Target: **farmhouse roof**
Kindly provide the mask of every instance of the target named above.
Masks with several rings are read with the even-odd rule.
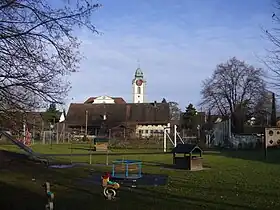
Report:
[[[66,121],[69,126],[85,126],[86,118],[86,110],[88,113],[88,126],[100,125],[103,120],[103,115],[106,115],[106,124],[110,127],[114,127],[124,123],[146,124],[167,124],[169,121],[169,105],[161,103],[155,104],[145,103],[133,104],[135,103],[119,104],[93,104],[75,103],[71,103],[66,117]]]
[[[201,154],[202,150],[199,146],[198,146],[194,144],[179,144],[174,148],[172,149],[172,153],[185,154],[189,154],[193,152],[200,152]]]

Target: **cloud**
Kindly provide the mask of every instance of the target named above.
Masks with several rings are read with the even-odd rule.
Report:
[[[84,32],[79,33],[79,37],[83,42],[81,47],[81,51],[86,57],[81,64],[81,71],[72,75],[70,80],[73,86],[68,98],[74,98],[74,101],[84,101],[87,97],[100,95],[119,96],[123,97],[129,103],[132,99],[132,86],[131,82],[136,68],[138,58],[147,81],[147,88],[146,93],[149,101],[160,100],[163,98],[179,102],[181,107],[184,107],[191,102],[196,104],[200,98],[201,81],[210,76],[216,65],[234,56],[256,66],[260,66],[257,56],[264,53],[264,45],[260,36],[261,32],[257,24],[253,25],[247,25],[232,28],[229,26],[187,27],[181,27],[183,22],[175,24],[167,23],[162,21],[141,23],[137,25],[137,21],[130,16],[126,16],[106,24],[101,30],[105,32],[103,36],[91,36]]]

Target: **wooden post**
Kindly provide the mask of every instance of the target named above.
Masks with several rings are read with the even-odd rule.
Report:
[[[44,119],[42,119],[41,126],[42,126],[41,129],[41,135],[43,144],[45,144],[45,140],[44,129]]]
[[[266,161],[267,159],[267,145],[266,132],[265,133],[263,137],[264,151],[264,157]]]
[[[90,141],[90,148],[89,159],[89,163],[91,166],[92,162],[92,141]]]
[[[89,159],[89,163],[91,166],[92,162],[92,147],[90,143],[90,153],[89,157],[90,155]]]
[[[72,148],[72,141],[70,141],[70,161],[72,165],[72,151],[73,153]],[[69,140],[68,139],[68,141],[69,141]]]

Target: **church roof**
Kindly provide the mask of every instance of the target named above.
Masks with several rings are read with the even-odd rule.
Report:
[[[152,103],[142,103],[136,104],[132,103],[120,104],[99,104],[71,103],[66,117],[66,121],[69,126],[85,126],[85,114],[88,110],[88,126],[100,125],[103,115],[106,114],[107,118],[106,123],[109,127],[113,127],[124,123],[133,124],[167,124],[169,121],[169,104],[165,103],[159,103],[155,105]]]
[[[138,67],[135,72],[135,78],[143,78],[144,76],[142,70]]]

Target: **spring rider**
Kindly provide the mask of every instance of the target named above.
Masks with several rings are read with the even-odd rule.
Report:
[[[48,202],[45,206],[45,209],[48,210],[53,210],[54,208],[53,199],[54,201],[54,192],[53,194],[50,190],[50,184],[51,183],[47,182],[42,186],[46,189],[45,190],[47,196]]]
[[[119,183],[111,181],[110,182],[110,177],[111,177],[109,173],[108,172],[106,173],[101,177],[102,181],[103,193],[104,196],[109,200],[115,199],[117,192],[117,191],[120,187]]]

